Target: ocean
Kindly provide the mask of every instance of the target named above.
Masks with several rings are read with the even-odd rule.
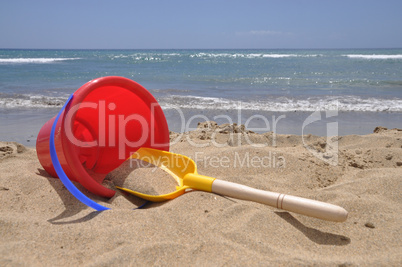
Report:
[[[402,49],[285,50],[23,50],[1,49],[0,57],[0,141],[14,141],[33,146],[37,133],[44,122],[56,115],[68,96],[89,80],[105,76],[122,76],[138,82],[151,92],[163,108],[171,130],[181,132],[195,128],[197,122],[208,119],[223,123],[228,122],[245,123],[261,132],[267,130],[288,134],[312,134],[326,135],[325,123],[337,121],[339,135],[371,133],[376,126],[381,126],[393,128],[402,126]],[[337,110],[336,117],[326,118],[324,112],[320,121],[303,128],[303,122],[316,110]],[[276,127],[260,127],[265,121],[276,122]]]

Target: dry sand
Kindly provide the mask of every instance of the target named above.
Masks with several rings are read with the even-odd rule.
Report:
[[[58,179],[52,178],[44,171],[37,159],[35,149],[9,142],[0,142],[0,266],[55,266],[202,265],[243,265],[370,266],[402,266],[401,222],[402,206],[402,130],[377,127],[373,134],[363,136],[351,135],[329,140],[339,146],[338,164],[334,166],[325,161],[335,158],[327,154],[329,146],[325,138],[313,136],[276,135],[272,133],[256,134],[236,125],[221,125],[202,123],[197,130],[182,136],[171,132],[172,145],[171,151],[189,156],[197,160],[198,173],[266,190],[300,196],[340,205],[350,212],[345,223],[329,222],[275,209],[261,204],[228,198],[210,193],[196,191],[185,194],[174,200],[158,204],[149,204],[143,209],[131,210],[145,202],[118,192],[114,198],[107,200],[86,193],[89,197],[113,209],[102,212],[96,212],[82,204],[69,193]],[[116,185],[157,193],[165,193],[174,187],[172,179],[161,171],[153,168],[136,168],[128,163],[107,176],[106,182],[111,186]]]

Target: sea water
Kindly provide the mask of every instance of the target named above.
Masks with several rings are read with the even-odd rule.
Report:
[[[304,50],[22,50],[2,49],[0,55],[0,140],[26,142],[35,138],[41,124],[55,115],[70,94],[90,80],[104,76],[123,76],[138,82],[150,91],[162,106],[168,120],[169,128],[174,131],[186,131],[202,120],[215,120],[221,123],[229,122],[246,123],[260,131],[272,131],[276,120],[275,130],[279,133],[299,134],[310,133],[326,135],[325,123],[332,120],[339,123],[339,134],[366,134],[371,132],[375,126],[402,127],[402,49]],[[323,124],[311,125],[303,131],[303,122],[316,110],[337,110],[335,118],[327,119],[324,113],[321,114]]]

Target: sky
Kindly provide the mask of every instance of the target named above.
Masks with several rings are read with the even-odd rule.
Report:
[[[64,0],[14,0],[6,1],[2,0],[0,7],[0,48],[65,49],[237,49],[347,48],[402,48],[402,0],[319,0],[315,1],[257,0],[240,1],[236,0],[205,0],[201,1],[181,0]]]

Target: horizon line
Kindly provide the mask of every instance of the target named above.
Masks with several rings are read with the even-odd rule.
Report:
[[[320,47],[306,48],[20,48],[0,47],[0,50],[337,50],[360,49],[365,49],[369,50],[378,49],[402,49],[402,47],[361,47],[327,48]]]

